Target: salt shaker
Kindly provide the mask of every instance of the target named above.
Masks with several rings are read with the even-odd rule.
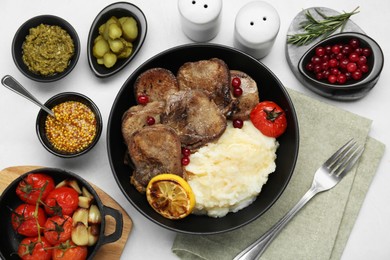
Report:
[[[247,4],[241,8],[237,14],[235,21],[234,36],[234,46],[239,49],[251,55],[257,59],[260,59],[266,56],[270,52],[280,28],[280,18],[275,8],[266,2],[262,1],[255,1]]]
[[[186,36],[192,40],[198,42],[204,42],[208,41],[212,39],[218,34],[220,26],[221,20],[222,0],[178,0],[178,5],[179,11],[181,18],[181,23],[182,29]]]

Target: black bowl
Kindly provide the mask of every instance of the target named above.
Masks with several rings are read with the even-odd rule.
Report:
[[[341,33],[330,36],[314,45],[302,56],[298,64],[298,69],[309,87],[316,92],[327,97],[332,97],[336,99],[347,99],[352,100],[364,97],[375,85],[379,79],[384,63],[384,57],[381,49],[377,42],[365,34],[353,32],[347,32],[345,33]],[[307,70],[306,65],[315,54],[315,51],[318,46],[331,46],[335,44],[346,44],[353,38],[359,39],[361,48],[369,48],[372,50],[372,54],[367,59],[367,64],[371,70],[368,73],[364,74],[362,78],[356,81],[352,80],[347,81],[345,84],[331,84],[325,79],[321,80],[317,80],[313,72]]]
[[[33,80],[40,82],[52,82],[60,79],[64,77],[70,73],[76,65],[78,61],[80,54],[80,41],[77,33],[70,23],[59,17],[51,15],[40,15],[30,19],[20,26],[15,35],[13,39],[12,46],[12,53],[13,59],[16,65],[21,72],[27,77]],[[22,47],[26,37],[29,33],[30,28],[38,27],[40,24],[55,25],[59,26],[67,32],[73,40],[74,46],[74,54],[69,63],[68,67],[63,72],[54,74],[49,76],[45,76],[37,74],[29,70],[22,58],[23,52]]]
[[[102,77],[102,78],[111,76],[122,70],[125,66],[129,64],[131,60],[135,57],[141,48],[146,37],[147,31],[147,22],[146,18],[144,14],[138,7],[133,4],[125,2],[118,2],[107,6],[100,12],[94,20],[91,26],[88,37],[87,48],[87,53],[89,65],[94,74],[98,77]],[[132,53],[129,58],[123,59],[118,59],[115,65],[111,68],[107,68],[103,65],[97,64],[97,59],[93,56],[92,52],[94,39],[99,35],[98,28],[103,24],[112,16],[114,16],[118,18],[126,16],[130,16],[134,18],[137,22],[138,30],[138,35],[137,39],[133,43],[133,49]]]
[[[107,141],[110,164],[115,178],[119,186],[126,197],[137,210],[150,220],[165,228],[179,232],[193,234],[214,234],[232,230],[247,224],[260,216],[272,206],[282,193],[287,185],[292,175],[298,154],[299,140],[298,122],[292,102],[285,88],[275,75],[264,65],[252,57],[238,50],[226,46],[211,44],[189,44],[167,50],[151,58],[138,68],[126,81],[119,92],[114,102],[110,115],[108,124]],[[139,193],[130,183],[131,167],[124,164],[124,158],[126,150],[121,132],[121,121],[123,113],[131,106],[135,105],[136,101],[133,87],[136,79],[140,74],[150,68],[159,67],[169,69],[175,74],[180,66],[187,62],[213,58],[215,57],[224,60],[231,69],[244,71],[256,81],[259,87],[259,93],[261,100],[272,100],[279,104],[286,112],[288,123],[287,131],[278,139],[280,146],[277,152],[276,171],[271,174],[259,197],[248,207],[235,213],[230,213],[222,218],[213,218],[205,216],[191,215],[181,220],[168,220],[157,213],[149,206],[145,195]]]
[[[86,153],[92,149],[96,144],[100,138],[103,126],[102,118],[100,112],[98,108],[93,101],[84,95],[79,93],[71,92],[65,92],[56,95],[49,99],[44,105],[50,109],[59,104],[68,101],[77,101],[82,103],[89,107],[95,115],[96,121],[96,133],[95,137],[89,146],[88,146],[82,150],[75,153],[67,153],[59,150],[54,147],[48,139],[46,135],[45,124],[46,119],[48,115],[43,109],[39,111],[36,122],[36,129],[38,137],[41,143],[48,151],[57,156],[64,158],[71,158],[79,156]]]
[[[92,259],[102,245],[116,241],[121,237],[123,228],[123,217],[121,212],[115,209],[105,206],[92,186],[88,182],[78,175],[74,173],[60,169],[54,168],[41,168],[25,173],[17,178],[2,192],[0,199],[0,234],[1,232],[0,241],[1,246],[0,249],[0,259],[20,259],[16,253],[18,249],[19,244],[23,237],[14,231],[11,224],[11,209],[15,209],[19,205],[23,203],[16,194],[16,188],[19,182],[30,173],[42,173],[51,176],[56,184],[66,179],[76,179],[80,187],[84,187],[93,195],[95,203],[102,215],[102,220],[100,228],[99,238],[97,242],[94,246],[88,247],[88,259]],[[105,227],[106,223],[105,216],[112,216],[116,221],[116,225],[115,230],[112,234],[108,235],[105,234]]]

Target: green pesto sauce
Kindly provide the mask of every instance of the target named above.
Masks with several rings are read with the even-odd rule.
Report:
[[[74,54],[74,43],[71,37],[65,30],[58,26],[41,24],[39,26],[30,29],[22,48],[23,50],[23,61],[31,72],[45,76],[50,76],[64,71],[68,67],[70,60]]]

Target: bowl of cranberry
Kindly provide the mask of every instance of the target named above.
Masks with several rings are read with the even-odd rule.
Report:
[[[333,35],[321,41],[314,45],[303,55],[298,64],[298,69],[305,79],[319,94],[336,99],[346,99],[350,100],[362,98],[374,87],[378,80],[383,67],[384,61],[383,53],[376,41],[364,34],[352,32],[346,32]]]

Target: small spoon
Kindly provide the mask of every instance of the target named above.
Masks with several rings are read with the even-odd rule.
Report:
[[[45,106],[38,100],[29,92],[17,81],[12,76],[8,75],[7,75],[2,78],[1,82],[4,86],[18,94],[22,96],[39,106],[45,111],[52,116],[55,117],[54,112]]]

